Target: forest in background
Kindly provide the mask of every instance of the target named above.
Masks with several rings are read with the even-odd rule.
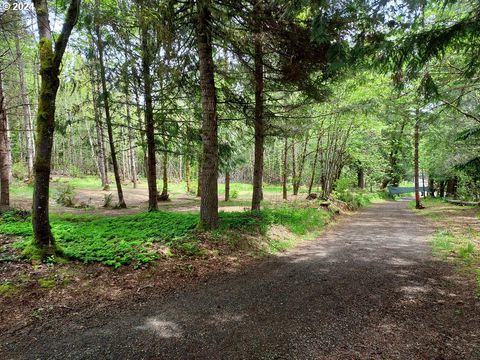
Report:
[[[200,197],[200,225],[206,229],[218,227],[218,183],[224,184],[225,201],[237,195],[229,191],[231,183],[251,183],[251,210],[260,210],[263,184],[281,185],[282,198],[315,192],[322,200],[334,197],[346,200],[355,189],[373,192],[414,178],[415,133],[419,140],[419,171],[437,195],[479,201],[480,181],[478,94],[478,2],[465,1],[372,2],[248,1],[128,1],[92,0],[49,3],[36,0],[33,7],[0,11],[0,132],[1,202],[8,207],[10,191],[27,184],[34,187],[33,220],[36,245],[49,247],[53,240],[48,219],[49,180],[53,175],[73,178],[98,177],[98,190],[109,190],[104,199],[122,208],[130,206],[123,196],[124,188],[148,187],[148,210],[157,210],[159,201],[171,201],[170,188],[181,182],[184,192]],[[52,75],[58,74],[58,92],[47,87]],[[73,189],[61,189],[68,199]],[[51,99],[56,106],[54,120],[51,109]],[[50,18],[49,30],[41,19]],[[35,197],[44,205],[35,207]]]

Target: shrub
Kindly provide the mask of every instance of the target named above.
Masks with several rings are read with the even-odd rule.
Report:
[[[63,184],[58,186],[59,187],[55,190],[57,191],[57,196],[56,201],[57,203],[66,207],[74,207],[75,204],[74,201],[75,196],[74,187],[69,184]]]
[[[332,194],[334,198],[344,202],[352,209],[357,209],[366,206],[376,199],[383,199],[386,197],[385,192],[378,192],[372,193],[364,191],[358,191],[356,192],[346,189],[342,191],[334,191]]]
[[[230,193],[230,198],[233,199],[237,199],[239,195],[238,191],[235,189],[236,190],[232,190]]]
[[[13,164],[11,169],[12,173],[12,175],[15,179],[20,180],[22,181],[28,177],[28,170],[26,164],[22,162],[18,162],[20,163],[15,163]]]
[[[109,193],[104,195],[103,207],[106,208],[110,208],[112,207],[113,199],[113,194],[111,193]]]

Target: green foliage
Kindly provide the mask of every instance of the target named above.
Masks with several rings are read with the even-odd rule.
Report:
[[[67,183],[68,184],[61,184],[57,187],[56,191],[57,193],[56,202],[61,205],[67,207],[74,207],[75,205],[75,193],[74,188],[71,184]]]
[[[346,191],[355,187],[356,183],[355,177],[351,176],[342,176],[336,181],[335,186],[335,191],[339,193]]]
[[[54,279],[50,279],[42,278],[38,280],[38,283],[41,288],[45,288],[47,289],[52,288],[54,287],[56,283]]]
[[[202,236],[197,231],[198,215],[193,213],[160,212],[111,217],[66,214],[51,216],[52,230],[58,245],[62,250],[65,257],[86,262],[97,262],[116,267],[131,263],[140,264],[149,262],[159,257],[152,244],[161,242],[178,255],[199,255],[202,251]],[[234,233],[247,234],[265,234],[270,226],[274,224],[283,225],[294,234],[302,236],[322,228],[331,216],[329,212],[311,207],[290,208],[286,207],[271,208],[257,213],[245,212],[220,212],[220,228],[212,232],[213,235]],[[29,214],[11,211],[0,215],[0,233],[23,237],[13,246],[22,250],[25,256],[38,260],[38,250],[31,242],[32,231]],[[59,257],[48,258],[53,262],[58,262]]]
[[[239,194],[237,190],[236,189],[232,191],[231,190],[230,197],[232,199],[237,199],[239,196]]]
[[[0,296],[8,297],[14,295],[18,292],[18,288],[14,285],[8,282],[4,282],[0,284]]]
[[[345,189],[342,191],[335,191],[333,194],[334,198],[342,201],[348,204],[351,209],[357,209],[366,206],[372,202],[378,200],[387,198],[387,194],[383,191],[376,192],[372,193],[359,190],[361,189],[353,190]]]
[[[22,181],[28,177],[28,170],[26,164],[23,162],[15,162],[17,163],[13,163],[11,170],[13,178]]]

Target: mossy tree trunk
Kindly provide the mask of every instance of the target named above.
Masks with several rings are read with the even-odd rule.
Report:
[[[34,165],[34,184],[32,220],[34,243],[41,251],[42,256],[53,254],[57,252],[49,221],[49,183],[54,130],[55,126],[55,103],[59,82],[59,69],[71,32],[77,21],[80,7],[80,0],[71,0],[62,30],[53,47],[52,36],[49,22],[47,0],[33,0],[37,19],[39,38],[39,49],[41,85],[39,95],[37,119],[36,147]]]

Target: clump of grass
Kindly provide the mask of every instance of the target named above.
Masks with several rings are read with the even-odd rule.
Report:
[[[14,285],[12,283],[6,282],[4,282],[0,284],[0,295],[3,296],[8,297],[14,295],[18,292],[18,288]]]
[[[45,288],[47,289],[52,288],[54,287],[56,283],[54,279],[50,279],[42,278],[38,280],[38,283],[41,288]]]

